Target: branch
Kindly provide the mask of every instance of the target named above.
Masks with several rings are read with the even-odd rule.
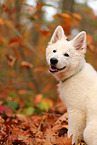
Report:
[[[38,57],[41,61],[45,63],[44,59],[42,58],[40,54],[37,53],[35,49],[34,49],[30,43],[25,40],[20,32],[14,27],[12,23],[8,18],[7,16],[7,18],[12,30],[13,30],[17,37],[24,39],[24,42],[27,47]]]

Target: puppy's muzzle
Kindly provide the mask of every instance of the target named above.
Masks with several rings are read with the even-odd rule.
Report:
[[[51,65],[55,65],[59,62],[58,61],[57,59],[53,57],[53,58],[50,59],[50,61]]]

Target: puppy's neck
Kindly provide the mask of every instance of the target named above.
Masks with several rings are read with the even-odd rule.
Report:
[[[83,68],[86,62],[85,59],[81,59],[83,60],[81,61],[80,62],[76,67],[67,69],[68,70],[65,70],[56,74],[54,74],[54,77],[60,82],[64,82],[74,76],[78,74],[79,72],[80,74],[80,72]]]

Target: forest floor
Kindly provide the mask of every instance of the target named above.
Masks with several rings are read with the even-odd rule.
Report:
[[[0,145],[71,145],[72,136],[68,141],[67,135],[68,127],[68,117],[65,106],[64,105],[61,101],[59,101],[56,107],[56,110],[53,114],[51,109],[48,113],[46,113],[31,115],[32,116],[18,114],[8,113],[6,115],[2,114],[0,116]],[[82,141],[82,143],[78,145],[85,145]],[[64,115],[61,115],[62,114]]]

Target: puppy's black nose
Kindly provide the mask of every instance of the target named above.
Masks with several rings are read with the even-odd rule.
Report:
[[[50,63],[53,65],[57,64],[58,62],[58,60],[57,59],[53,57],[53,58],[50,59]]]

